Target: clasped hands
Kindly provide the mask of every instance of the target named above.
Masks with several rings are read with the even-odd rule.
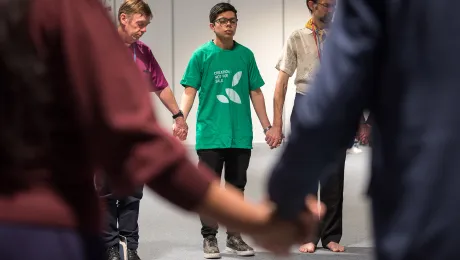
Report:
[[[173,135],[178,138],[180,139],[178,140],[184,141],[186,140],[188,133],[188,126],[184,118],[183,117],[180,117],[176,118],[174,123],[172,127]]]
[[[359,141],[363,144],[365,145],[369,144],[370,133],[371,131],[371,127],[369,124],[365,123],[360,125],[357,136]]]
[[[274,149],[279,147],[283,141],[284,139],[284,135],[282,132],[282,127],[273,126],[272,128],[271,128],[265,133],[266,137],[265,139],[267,144],[269,145],[270,149]]]

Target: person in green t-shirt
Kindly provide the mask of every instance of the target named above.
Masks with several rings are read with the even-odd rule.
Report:
[[[182,100],[181,108],[186,119],[195,100],[196,93],[199,92],[199,104],[197,114],[196,139],[196,148],[200,163],[212,168],[220,177],[225,165],[225,181],[244,192],[247,180],[247,171],[251,155],[253,136],[253,130],[250,105],[251,101],[265,133],[272,131],[270,123],[266,113],[264,97],[260,88],[265,84],[260,74],[252,51],[233,40],[237,26],[237,11],[230,3],[219,3],[210,10],[210,27],[215,33],[215,39],[204,44],[193,53],[182,79],[181,83],[185,88]],[[205,258],[221,258],[216,237],[218,226],[215,221],[201,217],[202,227],[201,232],[204,239],[203,248]],[[239,233],[227,230],[227,251],[246,256],[254,256],[254,250],[244,242]]]

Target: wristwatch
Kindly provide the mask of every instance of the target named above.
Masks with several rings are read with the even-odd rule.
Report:
[[[173,115],[172,118],[175,119],[179,117],[184,117],[183,113],[180,109],[178,113]]]
[[[273,127],[271,125],[269,126],[268,127],[264,129],[264,134],[267,134],[265,133]]]

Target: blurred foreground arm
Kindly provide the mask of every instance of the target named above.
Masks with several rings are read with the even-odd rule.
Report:
[[[106,12],[98,1],[90,0],[83,0],[78,4],[68,0],[61,1],[64,11],[59,15],[76,17],[82,21],[70,32],[63,31],[61,36],[69,74],[73,79],[78,99],[77,109],[84,122],[86,135],[90,138],[89,143],[94,160],[110,175],[109,182],[115,191],[124,194],[130,193],[134,188],[146,184],[156,192],[173,203],[187,210],[195,209],[202,200],[214,176],[207,168],[200,171],[187,157],[186,149],[171,135],[165,132],[159,125],[153,111],[149,85],[145,78],[140,76],[138,69],[133,62],[128,49],[123,45]],[[100,28],[94,29],[93,24],[98,24]]]
[[[64,55],[66,70],[74,85],[68,86],[76,96],[74,109],[82,123],[84,133],[87,138],[85,144],[91,152],[88,156],[98,168],[100,165],[109,176],[110,184],[117,193],[129,194],[137,187],[146,184],[161,196],[184,209],[199,212],[215,219],[224,225],[254,236],[257,242],[275,252],[286,253],[291,245],[302,241],[313,229],[312,213],[290,222],[283,221],[273,218],[271,205],[263,204],[258,206],[244,201],[240,192],[230,187],[226,190],[220,189],[220,184],[211,171],[205,167],[199,169],[187,157],[186,149],[172,136],[161,129],[156,120],[150,100],[148,83],[141,77],[126,48],[120,40],[102,5],[97,0],[60,0],[61,10],[58,15],[66,18],[61,20],[75,19],[75,28],[71,31],[62,30],[59,35]],[[190,108],[185,111],[187,117]]]

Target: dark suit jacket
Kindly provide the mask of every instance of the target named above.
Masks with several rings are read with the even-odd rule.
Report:
[[[369,192],[372,202],[376,249],[379,260],[424,260],[459,259],[457,241],[460,230],[460,52],[460,20],[458,16],[460,1],[436,0],[340,0],[331,33],[326,43],[321,68],[309,95],[303,96],[293,113],[297,123],[292,125],[292,135],[269,181],[269,195],[278,206],[280,217],[293,218],[304,208],[304,196],[314,190],[323,168],[334,160],[336,152],[346,146],[356,131],[360,116],[364,109],[369,109],[372,114],[374,142],[372,158],[372,174]]]

